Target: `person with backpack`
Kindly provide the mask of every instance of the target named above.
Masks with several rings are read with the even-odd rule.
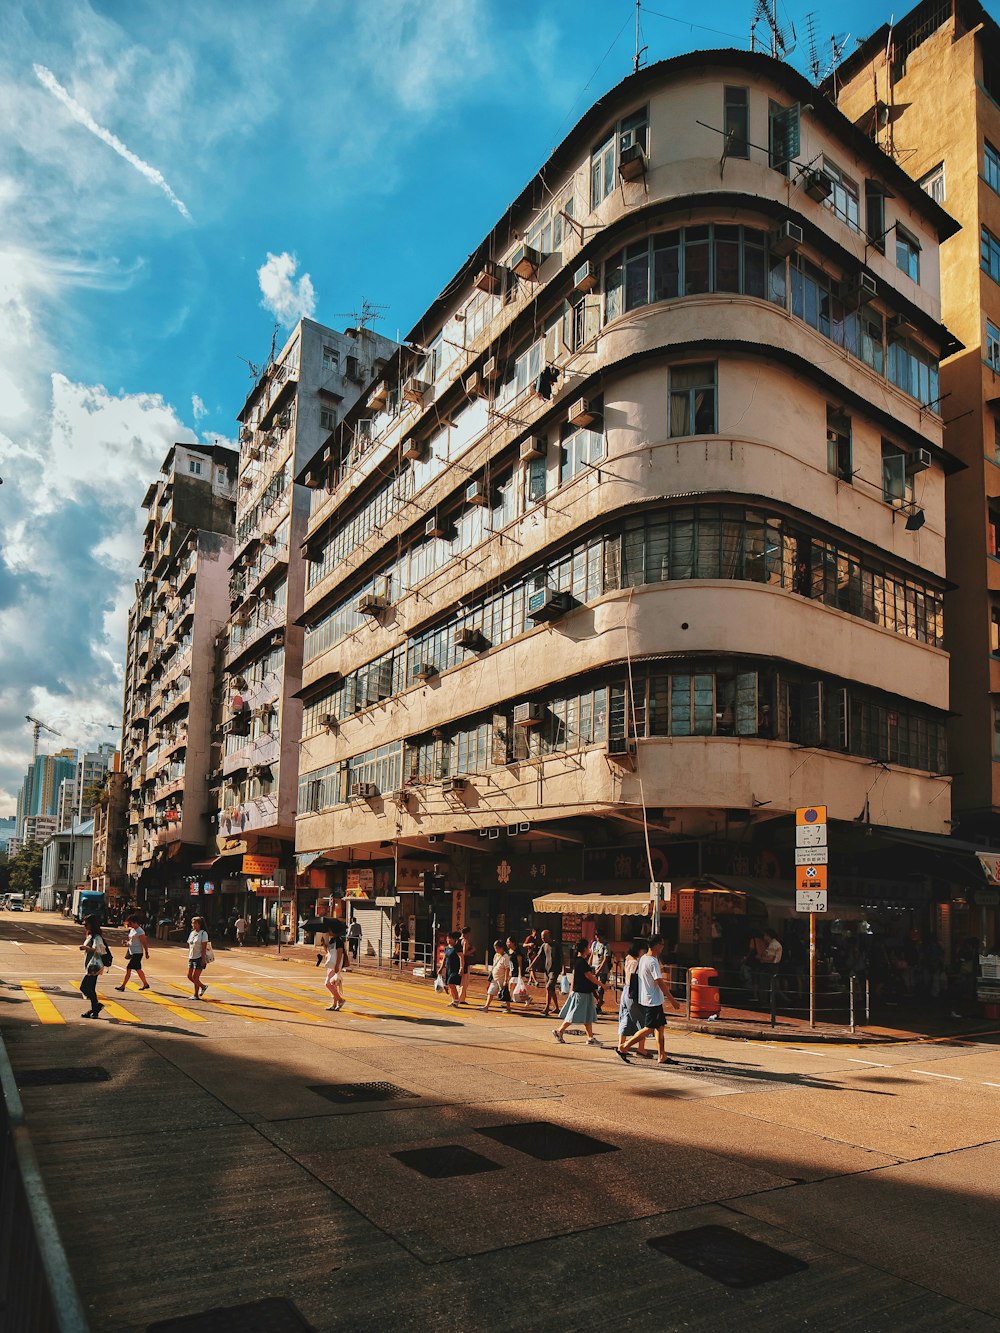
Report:
[[[494,941],[494,956],[491,968],[490,980],[488,984],[486,1001],[483,1007],[483,1012],[489,1012],[493,998],[499,995],[503,1012],[510,1012],[509,987],[511,976],[511,959],[500,939]],[[504,1000],[504,993],[509,997]]]
[[[137,911],[128,916],[127,921],[129,928],[124,978],[122,984],[114,988],[118,991],[125,991],[129,981],[131,973],[135,972],[142,984],[140,990],[151,989],[142,968],[143,957],[148,960],[149,956],[148,941],[142,923],[142,917]]]
[[[84,925],[87,931],[86,937],[80,949],[85,955],[85,974],[79,986],[80,991],[90,1003],[90,1009],[81,1015],[85,1018],[97,1018],[104,1007],[97,999],[97,981],[99,976],[107,966],[111,966],[111,955],[101,935],[99,918],[91,913],[84,918]]]
[[[200,999],[207,988],[201,980],[203,971],[209,960],[209,937],[204,927],[204,919],[198,915],[191,920],[192,929],[188,939],[188,977],[194,988],[194,999]]]

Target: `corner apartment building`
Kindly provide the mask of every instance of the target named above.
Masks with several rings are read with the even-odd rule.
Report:
[[[240,411],[240,445],[235,548],[230,577],[227,632],[220,646],[225,677],[223,732],[217,763],[213,763],[218,855],[227,857],[228,882],[240,883],[244,854],[252,855],[265,874],[250,877],[254,885],[275,873],[292,887],[294,825],[301,711],[302,625],[305,567],[301,552],[309,512],[309,492],[294,479],[306,460],[319,450],[372,375],[377,373],[397,344],[364,327],[339,332],[304,318],[256,382]]]
[[[43,846],[39,896],[40,910],[55,911],[78,885],[87,886],[87,877],[92,858],[93,820],[74,820],[67,827],[55,831]]]
[[[150,485],[141,504],[146,513],[141,571],[129,615],[123,717],[123,767],[130,784],[126,869],[139,900],[154,894],[178,893],[193,862],[204,855],[209,834],[207,785],[210,749],[213,643],[228,614],[229,563],[232,556],[237,452],[219,445],[176,444],[166,453],[159,478]]]
[[[417,324],[380,379],[301,474],[313,491],[307,540],[302,739],[296,849],[316,891],[402,895],[401,912],[422,933],[428,870],[452,888],[452,920],[470,923],[480,945],[530,922],[538,894],[570,888],[609,898],[665,878],[675,885],[667,928],[687,956],[710,956],[712,934],[733,915],[793,910],[794,808],[819,801],[831,817],[831,914],[923,914],[939,886],[923,862],[902,872],[913,831],[932,842],[949,828],[948,660],[943,641],[945,478],[954,462],[942,447],[938,359],[951,344],[940,317],[939,243],[957,230],[947,213],[793,69],[759,54],[717,50],[681,56],[633,74],[589,110]],[[911,240],[906,261],[868,236],[891,226]]]
[[[946,631],[952,666],[951,763],[955,773],[953,798],[956,835],[1000,847],[1000,27],[975,0],[920,4],[898,22],[875,33],[838,71],[836,94],[840,108],[887,151],[963,225],[942,249],[942,308],[945,321],[966,346],[941,366],[941,387],[947,448],[966,466],[948,481],[948,574],[954,585],[946,600]]]
[[[108,772],[93,807],[93,839],[90,863],[90,887],[107,895],[109,901],[128,897],[126,874],[126,850],[129,801],[129,786],[127,776],[117,768],[118,756],[114,756],[114,769]]]

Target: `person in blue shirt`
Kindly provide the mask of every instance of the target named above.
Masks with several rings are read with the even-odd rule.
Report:
[[[449,1007],[459,1007],[460,989],[463,977],[463,957],[461,945],[461,935],[457,932],[452,932],[447,936],[448,944],[445,951],[441,968],[441,974],[451,998],[449,1002]]]

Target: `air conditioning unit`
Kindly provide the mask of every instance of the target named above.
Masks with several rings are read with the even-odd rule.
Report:
[[[824,172],[816,170],[809,170],[804,173],[804,187],[807,194],[818,202],[824,202],[830,195],[832,191],[832,181]]]
[[[569,593],[544,588],[531,593],[528,598],[527,611],[528,618],[537,624],[559,619],[571,609],[573,599]]]
[[[413,437],[408,437],[403,443],[401,451],[403,458],[414,461],[422,460],[426,456],[427,448],[427,442]]]
[[[279,628],[272,633],[271,640],[273,646],[280,646],[284,644],[285,636],[283,629]]]
[[[889,317],[887,321],[887,332],[889,336],[906,337],[915,335],[917,331],[916,326],[907,316],[898,313]]]
[[[425,395],[430,387],[427,383],[414,377],[410,377],[403,383],[402,396],[405,401],[413,403],[419,406],[423,405]]]
[[[361,596],[357,604],[357,612],[361,615],[371,615],[376,616],[386,610],[389,605],[388,597],[380,592],[372,591]]]
[[[424,531],[425,537],[432,538],[444,538],[448,536],[451,527],[443,520],[436,517],[426,519]]]
[[[322,727],[329,732],[334,732],[338,730],[339,726],[339,721],[336,715],[332,713],[324,714],[321,720]]]
[[[861,271],[841,284],[840,294],[845,306],[850,309],[856,309],[875,298],[878,294],[878,285],[876,280],[869,272]]]
[[[393,791],[391,795],[392,801],[396,804],[403,807],[407,807],[410,799],[413,793],[404,787]]]
[[[633,140],[629,142],[630,134],[621,135],[622,144],[619,156],[619,174],[623,180],[634,180],[645,174],[647,167],[646,156],[642,146]]]
[[[252,439],[252,430],[247,426],[242,426],[239,432],[239,438],[240,442],[247,443]]]
[[[417,680],[425,681],[438,674],[438,669],[435,663],[431,662],[418,662],[413,665],[411,673],[413,678]]]
[[[476,397],[484,395],[486,390],[480,371],[474,371],[467,376],[464,382],[465,391],[471,397]]]
[[[276,424],[282,431],[286,431],[291,426],[291,413],[287,409],[278,415]]]
[[[514,273],[522,279],[536,282],[539,269],[543,260],[542,254],[537,250],[529,246],[523,245],[513,255],[510,266]]]
[[[442,791],[446,793],[461,793],[467,788],[468,782],[466,778],[462,777],[445,778],[442,783]]]
[[[591,261],[587,261],[575,271],[573,281],[573,291],[585,294],[595,291],[599,285],[600,277],[599,265]]]
[[[473,285],[479,290],[488,294],[498,294],[502,292],[504,285],[505,271],[502,265],[494,261],[487,261],[476,277]]]
[[[368,397],[367,406],[377,411],[382,410],[387,405],[388,397],[388,388],[384,381],[380,381],[374,387]]]
[[[456,632],[454,642],[456,647],[478,651],[484,643],[482,631],[474,627],[463,627]]]
[[[277,540],[274,532],[270,532],[263,534],[261,540],[264,545],[269,546],[274,546]]]
[[[804,239],[802,226],[794,222],[786,220],[772,236],[770,245],[771,253],[780,257],[786,257],[798,251],[803,244]]]
[[[568,413],[568,419],[570,424],[577,427],[587,427],[600,419],[600,413],[596,405],[590,400],[582,398],[572,404]]]
[[[467,503],[484,507],[488,507],[490,503],[490,499],[485,482],[481,480],[477,480],[468,484],[465,491],[465,499]]]
[[[530,437],[521,443],[519,456],[522,461],[527,461],[539,459],[545,456],[545,440],[538,437]]]
[[[501,373],[501,369],[499,361],[497,357],[491,356],[484,362],[481,372],[482,378],[484,382],[491,383],[498,379]]]
[[[905,462],[905,472],[910,475],[929,469],[932,464],[932,456],[930,450],[923,448],[919,448],[907,454]]]
[[[542,720],[543,714],[543,709],[540,703],[533,701],[526,701],[514,706],[513,719],[514,725],[525,727],[539,724]]]
[[[630,756],[635,754],[635,744],[630,738],[623,736],[610,738],[607,742],[606,751],[609,756],[625,757]]]
[[[375,798],[379,795],[379,790],[377,784],[369,782],[357,782],[352,785],[352,794],[358,798],[368,800]]]

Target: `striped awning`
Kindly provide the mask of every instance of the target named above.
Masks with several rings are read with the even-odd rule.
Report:
[[[625,916],[651,916],[653,904],[648,892],[615,895],[605,894],[576,895],[568,893],[552,893],[533,899],[533,910],[542,913],[567,914]]]

